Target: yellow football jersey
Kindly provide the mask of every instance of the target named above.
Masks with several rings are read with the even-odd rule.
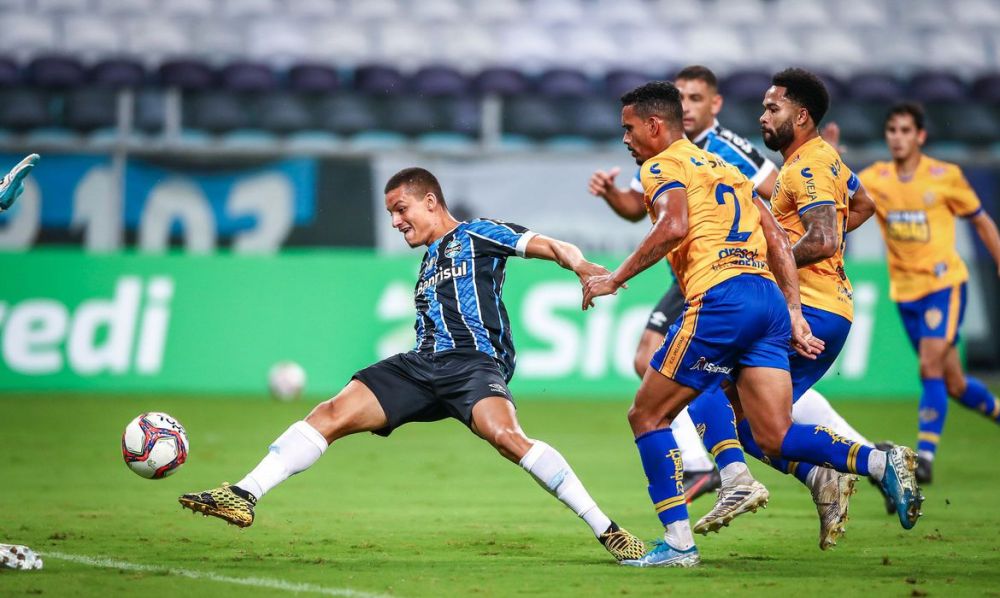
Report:
[[[743,273],[758,274],[774,280],[766,262],[767,248],[758,210],[753,201],[753,184],[736,168],[714,154],[702,150],[686,139],[681,139],[659,154],[645,162],[640,171],[646,209],[655,224],[655,216],[650,206],[665,192],[682,187],[687,193],[689,229],[685,239],[667,255],[683,294],[690,300],[718,284]]]
[[[980,201],[957,165],[922,156],[914,175],[909,180],[901,181],[892,162],[877,162],[860,173],[861,179],[876,206],[876,214],[886,242],[890,277],[890,296],[895,301],[910,301],[966,281],[968,272],[955,247],[955,217],[972,217],[982,209]]]
[[[837,151],[819,137],[806,142],[786,160],[779,173],[771,199],[771,211],[787,233],[792,244],[796,244],[806,231],[799,216],[810,209],[824,205],[833,205],[837,213],[838,248],[833,256],[799,269],[800,295],[803,304],[853,319],[853,290],[844,268],[844,253],[849,200],[857,186],[857,177],[843,164]]]

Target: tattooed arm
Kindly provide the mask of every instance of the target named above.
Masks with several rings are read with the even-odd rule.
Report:
[[[593,298],[614,293],[630,279],[659,261],[688,234],[688,221],[687,194],[683,188],[675,188],[668,191],[651,206],[657,221],[635,251],[611,274],[591,277],[584,282],[584,309],[593,304]]]
[[[820,205],[807,210],[799,216],[806,232],[792,248],[797,268],[801,268],[833,256],[836,252],[840,242],[838,232],[836,208],[832,205]]]

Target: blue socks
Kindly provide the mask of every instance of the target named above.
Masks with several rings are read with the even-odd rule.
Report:
[[[948,408],[948,397],[945,383],[943,378],[927,378],[922,380],[923,390],[919,406],[919,429],[917,451],[932,458],[936,450],[945,421]],[[968,395],[969,390],[964,394]]]
[[[683,483],[683,467],[680,450],[669,427],[644,434],[635,439],[645,473],[649,484],[648,491],[658,516],[664,527],[671,523],[688,519],[688,515]]]
[[[768,457],[757,444],[753,437],[749,422],[745,419],[737,425],[740,440],[746,452],[758,459],[783,473],[793,475],[804,484],[807,484],[808,476],[815,466],[814,464],[777,458]]]
[[[713,456],[719,470],[735,462],[745,463],[745,457],[736,431],[735,414],[729,401],[722,389],[718,386],[716,389],[702,393],[688,406],[688,412],[698,431],[705,446]]]
[[[781,450],[782,456],[790,460],[805,461],[815,464],[825,464],[843,473],[851,473],[869,476],[868,459],[873,449],[860,443],[856,443],[838,435],[824,426],[815,426],[799,424],[792,424],[782,441]]]
[[[993,395],[982,382],[975,378],[966,376],[967,389],[961,397],[956,397],[963,406],[978,411],[982,413],[994,421],[1000,424],[1000,401]]]

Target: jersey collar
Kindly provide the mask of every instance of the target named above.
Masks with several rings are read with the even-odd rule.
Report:
[[[431,243],[428,247],[427,252],[431,253],[435,252],[437,248],[445,237],[447,237],[453,233],[459,228],[467,222],[462,221],[443,235]]]

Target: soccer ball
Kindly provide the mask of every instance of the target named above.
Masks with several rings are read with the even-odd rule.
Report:
[[[151,412],[141,414],[130,422],[126,427],[122,437],[122,451],[125,462],[131,470],[143,478],[152,479],[161,479],[174,473],[187,459],[189,444],[184,427],[175,419],[165,413]]]
[[[279,401],[291,401],[297,399],[302,393],[307,380],[305,371],[299,364],[289,361],[277,362],[270,370],[268,379],[270,394]]]

